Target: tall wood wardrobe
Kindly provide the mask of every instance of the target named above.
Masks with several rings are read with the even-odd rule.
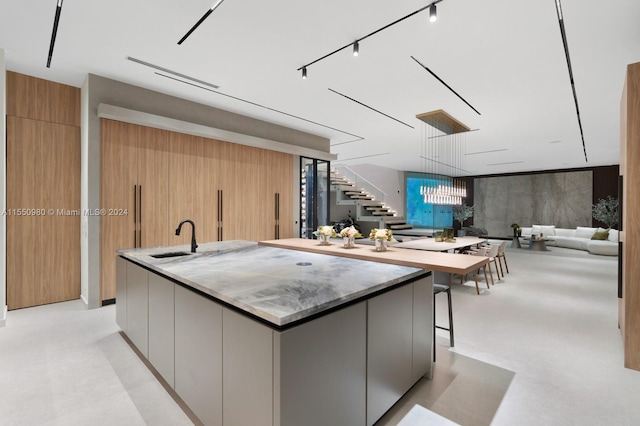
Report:
[[[621,229],[622,253],[621,260],[622,264],[621,297],[619,301],[619,323],[622,333],[624,349],[624,367],[640,371],[640,264],[638,260],[640,256],[640,199],[638,192],[640,185],[640,62],[628,65],[621,103],[621,135],[620,158],[620,174],[622,178],[622,225]]]
[[[7,72],[7,269],[6,273],[8,310],[80,298],[80,89],[12,72]]]
[[[182,219],[192,219],[196,225],[196,236],[199,243],[234,239],[257,240],[293,237],[293,157],[288,154],[106,119],[101,119],[101,206],[106,214],[101,216],[101,298],[103,303],[115,298],[115,250],[124,248],[185,244],[190,242],[191,228],[186,226],[179,237],[174,231]]]

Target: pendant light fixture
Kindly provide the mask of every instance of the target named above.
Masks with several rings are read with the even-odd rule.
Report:
[[[307,79],[307,69],[308,68],[304,67],[302,69],[302,79]]]
[[[353,45],[353,56],[359,56],[359,45],[358,41],[355,41]]]
[[[470,129],[466,126],[442,110],[437,110],[415,116],[423,122],[422,153],[424,181],[420,188],[420,194],[425,204],[446,205],[461,205],[466,195],[466,185],[461,176],[468,173],[464,168],[464,155],[466,151],[466,144],[465,135]]]

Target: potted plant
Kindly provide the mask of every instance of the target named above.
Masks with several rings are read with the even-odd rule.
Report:
[[[473,213],[474,206],[467,206],[465,203],[460,205],[453,205],[453,219],[459,222],[461,227],[464,227],[464,221],[472,217]],[[464,237],[467,232],[461,229],[457,232],[459,237]]]
[[[598,203],[592,205],[592,217],[605,224],[609,229],[613,228],[618,224],[619,218],[619,199],[609,196],[605,199],[599,199]]]
[[[522,233],[522,229],[517,223],[513,223],[512,222],[511,227],[513,230],[513,236],[516,237],[520,237]]]

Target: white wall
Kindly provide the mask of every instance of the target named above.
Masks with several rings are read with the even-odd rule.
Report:
[[[4,212],[6,208],[6,71],[4,55],[4,50],[0,48],[0,211]],[[0,253],[4,253],[0,258],[0,328],[6,324],[7,305],[6,300],[6,217],[3,213],[0,217]]]

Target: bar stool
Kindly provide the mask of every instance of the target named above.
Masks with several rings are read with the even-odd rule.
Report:
[[[433,360],[436,361],[436,349],[435,345],[436,335],[436,328],[449,331],[450,337],[450,346],[454,348],[454,342],[453,319],[452,314],[451,291],[448,285],[434,283],[433,286],[433,350]],[[448,307],[449,321],[449,326],[448,328],[436,325],[436,315],[435,308],[436,304],[435,299],[435,295],[442,292],[446,292],[447,294]]]

